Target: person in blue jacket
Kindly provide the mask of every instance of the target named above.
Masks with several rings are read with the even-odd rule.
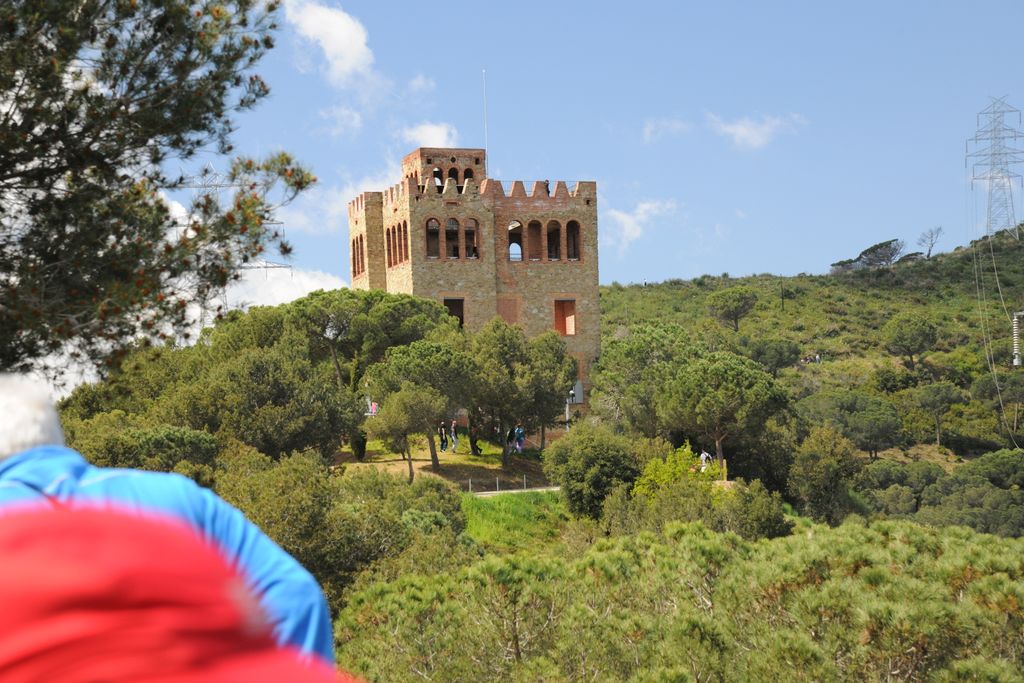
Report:
[[[50,505],[60,507],[98,507],[132,511],[139,514],[166,515],[183,520],[223,553],[226,559],[249,580],[271,622],[277,641],[334,663],[332,626],[324,594],[313,576],[234,507],[186,477],[177,474],[92,466],[77,452],[65,446],[63,431],[55,408],[44,385],[22,375],[0,374],[0,509],[12,505]]]

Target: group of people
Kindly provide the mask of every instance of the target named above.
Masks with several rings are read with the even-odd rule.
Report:
[[[458,435],[458,427],[456,419],[452,419],[449,427],[443,420],[439,425],[437,432],[439,440],[439,447],[441,452],[447,451],[449,447],[453,454],[456,450],[459,442]]]
[[[459,443],[459,427],[456,419],[452,419],[450,422],[444,421],[440,422],[437,428],[436,433],[438,439],[440,452],[444,452],[449,451],[455,453]],[[471,454],[477,456],[483,454],[478,443],[479,432],[476,426],[470,426],[468,429],[468,435]]]
[[[520,423],[515,426],[510,428],[506,435],[506,443],[509,449],[514,447],[517,453],[522,454],[525,445],[526,433],[524,428],[521,423]]]
[[[0,573],[0,680],[66,683],[77,681],[356,681],[333,670],[333,629],[323,591],[310,573],[229,503],[180,474],[95,467],[66,445],[59,418],[45,386],[24,376],[0,375]]]

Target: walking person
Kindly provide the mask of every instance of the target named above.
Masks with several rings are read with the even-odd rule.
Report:
[[[700,456],[700,471],[703,472],[706,470],[711,461],[711,456],[706,450],[702,449]]]
[[[516,425],[515,432],[515,444],[517,453],[522,454],[524,448],[525,442],[525,430],[521,424]]]
[[[454,418],[451,422],[450,430],[451,448],[451,452],[455,454],[458,444],[457,422]]]
[[[469,438],[471,454],[476,456],[482,454],[478,444],[478,428],[474,425],[469,428]]]
[[[439,426],[437,431],[439,439],[439,449],[442,453],[446,451],[448,443],[447,431],[445,423],[442,421]]]

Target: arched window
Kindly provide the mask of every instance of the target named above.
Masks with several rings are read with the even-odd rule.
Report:
[[[357,239],[351,239],[350,249],[351,271],[353,277],[358,274],[356,267],[357,245]]]
[[[454,167],[449,169],[447,176],[450,179],[454,179],[457,184],[459,177],[459,169]]]
[[[529,221],[527,228],[527,237],[526,250],[530,261],[540,261],[542,252],[541,237],[541,223],[538,221]]]
[[[459,259],[459,222],[453,218],[449,218],[446,222],[445,238],[446,244],[446,256],[450,259]]]
[[[402,251],[402,260],[406,262],[409,258],[409,240],[407,222],[403,222],[401,228],[401,235],[400,239]]]
[[[441,169],[437,167],[434,167],[432,173],[434,184],[438,192],[441,192],[443,188],[443,173]]]
[[[567,259],[571,261],[576,260],[580,260],[580,225],[577,221],[573,220],[567,223],[567,240],[566,253]]]
[[[475,259],[479,257],[478,246],[478,229],[479,225],[477,220],[473,219],[467,219],[464,226],[465,241],[466,257],[470,259]]]
[[[426,225],[426,246],[428,258],[438,258],[440,254],[440,225],[438,220],[432,218],[427,220]]]
[[[509,261],[522,261],[523,257],[523,226],[521,222],[517,220],[513,220],[508,227],[508,255]]]
[[[464,181],[475,177],[472,169],[468,168],[464,170]]]
[[[386,232],[386,264],[389,268],[394,265],[394,255],[393,246],[392,229],[388,228]]]
[[[556,221],[551,220],[547,225],[546,231],[547,233],[547,259],[550,261],[556,261],[560,260],[561,241],[561,225]]]

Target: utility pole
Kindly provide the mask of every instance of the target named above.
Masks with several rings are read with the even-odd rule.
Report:
[[[1013,182],[1022,177],[1011,169],[1012,165],[1024,162],[1024,152],[1010,145],[1024,136],[1023,132],[1006,121],[1016,117],[1016,126],[1021,126],[1021,111],[1007,104],[1004,97],[992,99],[992,103],[977,115],[978,130],[973,138],[968,139],[966,160],[972,170],[972,181],[984,181],[987,187],[987,208],[986,233],[989,238],[1000,231],[1013,229],[1015,237],[1019,238],[1015,216],[1012,189]]]

